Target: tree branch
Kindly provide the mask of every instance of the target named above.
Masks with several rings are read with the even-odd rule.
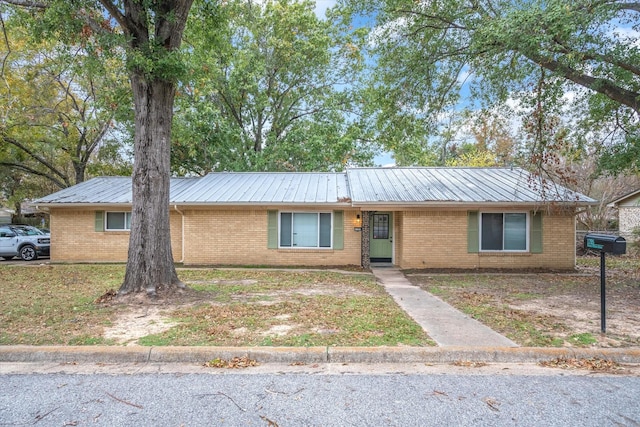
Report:
[[[28,156],[44,166],[48,169],[53,173],[63,179],[67,184],[61,188],[65,188],[70,185],[68,181],[68,177],[57,169],[56,167],[45,159],[38,155],[18,141],[12,138],[3,135],[1,140],[16,147],[21,150],[28,155]],[[40,176],[46,176],[45,174]]]
[[[127,19],[125,17],[115,4],[108,0],[99,0],[100,4],[102,4],[111,16],[112,18],[116,20],[124,33],[129,34],[127,23]]]
[[[619,10],[628,10],[638,12],[640,12],[640,2],[628,3],[624,3],[614,2],[614,6]]]
[[[427,20],[439,22],[447,26],[443,28],[437,26],[433,28],[446,29],[453,29],[466,30],[468,28],[455,22],[442,16],[432,15],[414,10],[408,9],[399,9],[394,11],[401,14],[416,15]]]
[[[549,70],[560,74],[569,80],[584,87],[602,94],[634,110],[636,114],[640,114],[640,94],[623,88],[606,79],[592,77],[563,64],[554,59],[545,57],[541,54],[520,52],[523,55],[532,61]]]
[[[5,73],[6,63],[11,53],[11,48],[6,30],[4,19],[0,12],[0,24],[2,28],[3,37],[6,48],[6,53],[2,59],[2,63],[0,71],[0,76],[4,77]],[[6,84],[6,79],[5,82]]]
[[[2,2],[13,5],[22,7],[31,8],[41,9],[45,9],[49,7],[49,4],[28,0],[2,0]]]
[[[23,164],[14,163],[10,162],[0,162],[0,166],[17,169],[27,173],[46,178],[62,189],[69,187],[71,185],[67,182],[59,180],[52,175],[37,170],[27,166]]]
[[[569,46],[557,36],[553,36],[553,41],[555,44],[555,48],[550,49],[552,52],[574,57],[579,61],[583,62],[588,61],[598,61],[612,65],[640,76],[640,68],[628,62],[624,62],[608,54],[603,54],[596,52],[581,52]]]

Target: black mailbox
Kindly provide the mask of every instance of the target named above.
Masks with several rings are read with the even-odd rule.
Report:
[[[626,254],[626,240],[622,237],[613,235],[595,234],[590,233],[585,235],[584,240],[584,245],[585,249],[591,249],[606,253],[619,254]]]

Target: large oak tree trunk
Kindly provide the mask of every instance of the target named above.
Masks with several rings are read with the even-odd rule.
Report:
[[[158,289],[184,286],[178,279],[173,260],[169,219],[170,207],[170,147],[171,127],[175,89],[175,83],[158,79],[149,82],[142,74],[132,73],[131,79],[135,108],[135,124],[134,167],[132,179],[133,203],[127,268],[124,281],[117,294],[121,295],[129,293],[146,291],[150,295],[155,295]]]

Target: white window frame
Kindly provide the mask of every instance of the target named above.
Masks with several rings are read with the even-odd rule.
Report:
[[[528,253],[530,250],[530,230],[531,224],[530,213],[527,211],[481,211],[478,216],[479,226],[479,251],[482,252],[507,253]],[[504,249],[504,214],[524,214],[526,223],[525,228],[526,249],[510,250]],[[483,236],[483,223],[482,219],[484,214],[503,214],[503,222],[502,226],[503,238],[502,245],[503,249],[483,249],[483,244],[482,240]]]
[[[332,211],[290,211],[278,211],[278,247],[281,249],[290,249],[313,250],[329,250],[333,249],[333,245],[334,215]],[[313,214],[317,216],[318,233],[316,239],[316,246],[294,246],[293,241],[294,228],[293,227],[293,214]],[[329,231],[330,243],[329,247],[320,247],[320,214],[330,214],[330,227]],[[282,214],[292,214],[291,235],[291,246],[282,246],[281,237],[282,239]]]
[[[105,231],[130,231],[131,217],[131,211],[106,211],[104,217],[104,227]],[[108,228],[108,220],[109,214],[124,214],[124,220],[125,228]],[[127,228],[127,224],[129,224],[129,228]]]

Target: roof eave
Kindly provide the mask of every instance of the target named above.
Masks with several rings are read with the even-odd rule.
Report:
[[[353,205],[349,202],[257,202],[259,203],[251,202],[193,202],[184,201],[180,202],[170,202],[170,206],[190,207],[188,206],[203,207],[244,207],[242,208],[251,207],[266,207],[289,206],[312,207],[334,207],[349,208]]]
[[[518,207],[537,207],[549,205],[571,206],[578,207],[591,206],[599,203],[596,201],[569,201],[541,201],[523,202],[503,201],[481,202],[442,201],[426,201],[422,202],[353,202],[353,206],[359,208],[370,208],[375,207],[388,208],[392,207],[405,208],[453,208],[480,208],[501,206]]]
[[[635,197],[639,195],[640,195],[640,190],[637,190],[613,201],[608,204],[607,203],[607,207],[617,207],[618,204],[627,200]]]
[[[87,207],[96,208],[96,207],[103,208],[116,208],[125,206],[132,207],[132,202],[122,203],[115,203],[111,202],[107,203],[97,203],[95,202],[91,203],[87,202],[79,203],[56,203],[52,202],[50,203],[37,203],[33,204],[37,209],[44,208],[89,208]]]

